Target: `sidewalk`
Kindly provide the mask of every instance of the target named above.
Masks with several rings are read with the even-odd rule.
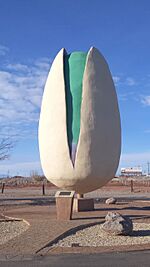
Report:
[[[101,221],[101,216],[100,218],[84,219],[86,218],[80,219],[80,217],[83,218],[81,213],[79,218],[79,216],[74,215],[74,219],[70,221],[60,222],[56,221],[56,209],[54,205],[52,206],[29,206],[22,208],[11,209],[5,212],[5,215],[10,217],[21,218],[29,222],[30,226],[28,230],[24,232],[19,236],[11,240],[5,244],[0,246],[0,254],[3,255],[12,256],[23,255],[28,254],[26,255],[34,254],[57,237],[70,229],[78,226],[82,224],[86,224],[91,223],[97,221]],[[88,217],[93,215],[91,213],[87,216]],[[86,217],[86,214],[83,215]]]
[[[134,221],[145,221],[150,223],[150,202],[142,202],[134,201],[131,203],[118,203],[117,205],[113,205],[109,206],[103,203],[99,204],[95,204],[95,211],[90,212],[86,212],[74,213],[72,221],[66,221],[60,222],[56,220],[56,209],[55,205],[47,206],[35,206],[29,205],[25,207],[19,207],[8,210],[5,213],[5,215],[12,217],[22,218],[27,221],[28,221],[30,225],[29,229],[19,236],[11,240],[7,243],[0,246],[0,254],[2,257],[11,258],[28,255],[46,255],[54,253],[67,253],[76,252],[89,253],[107,251],[120,251],[120,249],[115,247],[116,248],[89,248],[82,247],[66,248],[59,248],[51,249],[51,242],[64,233],[69,230],[76,227],[80,227],[84,225],[93,224],[99,222],[103,222],[106,215],[108,211],[115,210],[121,213],[126,215],[130,215]],[[150,249],[149,243],[147,246],[137,247],[137,249]],[[132,250],[128,246],[127,250]]]

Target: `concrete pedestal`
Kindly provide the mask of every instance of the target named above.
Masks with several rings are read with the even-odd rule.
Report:
[[[86,211],[90,211],[94,210],[94,199],[90,198],[75,198],[74,201],[73,210],[77,212]]]
[[[73,203],[74,195],[74,191],[57,191],[56,196],[55,194],[56,202],[57,218],[57,220],[71,220],[72,218]]]

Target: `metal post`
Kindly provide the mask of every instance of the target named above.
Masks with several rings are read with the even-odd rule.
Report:
[[[43,182],[42,187],[42,192],[44,196],[45,194],[45,184]]]
[[[3,194],[4,193],[5,183],[2,183],[2,188],[1,193]]]
[[[131,180],[131,192],[133,192],[134,191],[133,186],[133,180]]]

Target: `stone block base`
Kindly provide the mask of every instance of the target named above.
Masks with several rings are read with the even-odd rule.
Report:
[[[57,220],[71,220],[72,218],[73,202],[74,197],[74,193],[73,191],[69,192],[62,191],[58,191],[55,196],[56,198],[56,206],[57,216]]]
[[[74,198],[73,210],[77,212],[86,211],[90,211],[94,210],[94,199],[90,198]]]

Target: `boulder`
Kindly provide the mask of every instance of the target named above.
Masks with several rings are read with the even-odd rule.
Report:
[[[125,216],[123,216],[119,213],[115,212],[110,212],[106,215],[105,220],[106,220],[104,224],[102,225],[102,229],[106,232],[113,235],[128,235],[132,233],[133,229],[133,224],[131,219]]]
[[[109,198],[108,198],[105,203],[108,204],[115,204],[117,200],[113,197]]]
[[[105,218],[105,221],[112,221],[116,220],[121,217],[124,217],[118,212],[108,212]]]

